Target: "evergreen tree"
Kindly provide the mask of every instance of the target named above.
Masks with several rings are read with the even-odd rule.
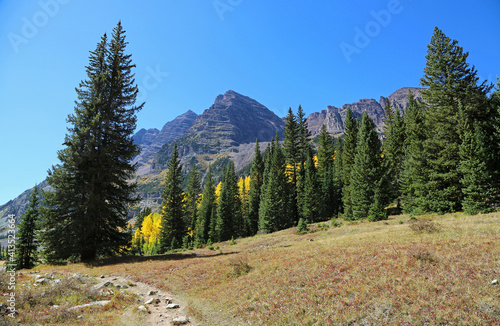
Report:
[[[35,266],[37,259],[37,240],[38,226],[40,214],[39,206],[40,204],[40,194],[38,186],[35,186],[29,197],[28,203],[28,207],[21,219],[17,233],[16,252],[15,259],[16,269],[29,269]]]
[[[282,150],[279,144],[279,139],[275,138],[272,142],[265,156],[265,170],[261,196],[261,200],[259,210],[259,229],[268,232],[274,232],[289,227],[293,225],[293,221],[290,217],[289,210],[288,211],[290,199],[287,177],[285,173],[285,158]]]
[[[263,178],[264,168],[264,163],[260,151],[258,140],[256,142],[254,158],[252,163],[251,172],[251,177],[249,193],[249,209],[248,214],[249,228],[249,235],[253,235],[257,233],[258,229],[259,212],[259,208]]]
[[[404,158],[401,177],[401,186],[403,209],[404,213],[420,213],[426,211],[422,199],[424,195],[423,191],[425,164],[426,160],[423,145],[427,135],[424,124],[424,113],[422,108],[413,95],[409,90],[408,99],[409,104],[404,117],[405,127]]]
[[[302,209],[299,216],[308,222],[315,222],[319,221],[320,214],[321,210],[319,203],[319,198],[325,194],[320,194],[320,185],[318,181],[316,168],[315,167],[312,151],[311,149],[308,156],[305,167],[305,171],[303,183],[304,189],[301,194],[301,207]]]
[[[310,150],[312,149],[311,138],[311,133],[308,128],[307,124],[307,120],[304,112],[300,104],[297,111],[297,132],[298,140],[299,162],[303,168],[304,167]]]
[[[460,129],[459,102],[466,108],[479,109],[483,100],[492,87],[485,82],[478,84],[477,71],[467,63],[468,53],[464,53],[462,47],[457,45],[458,41],[452,40],[436,27],[429,45],[426,57],[427,61],[420,84],[429,88],[421,92],[426,106],[425,123],[428,135],[424,144],[424,150],[427,154],[425,189],[425,195],[423,199],[429,211],[442,213],[459,210],[464,195],[460,181],[462,177],[459,167],[461,159],[459,153],[461,140]]]
[[[318,144],[319,144],[317,156],[318,158],[318,172],[321,176],[324,171],[333,168],[334,162],[334,151],[335,153],[334,145],[335,145],[332,137],[328,133],[325,125],[322,125],[319,135],[319,140]]]
[[[381,145],[377,134],[375,125],[366,112],[364,112],[357,138],[356,153],[353,167],[351,173],[351,196],[353,215],[354,219],[360,219],[367,218],[370,209],[375,203],[375,193],[380,192],[381,168]]]
[[[217,203],[216,203],[212,210],[210,217],[209,235],[208,233],[209,240],[207,241],[214,242],[215,242],[219,240],[219,237],[217,231]]]
[[[335,201],[337,195],[335,190],[334,177],[334,159],[335,151],[333,138],[327,133],[325,125],[322,125],[319,136],[318,159],[318,178],[320,182],[321,194],[318,198],[318,203],[320,211],[319,215],[323,218],[330,218],[339,210],[335,207],[337,203]]]
[[[93,260],[99,256],[116,254],[129,244],[130,236],[126,231],[128,208],[139,200],[132,195],[136,192],[136,185],[128,180],[134,175],[136,166],[129,163],[139,152],[139,146],[134,144],[132,137],[136,124],[136,113],[144,105],[134,106],[138,90],[135,84],[134,75],[131,71],[135,66],[131,62],[131,56],[125,53],[126,42],[123,27],[119,22],[109,43],[105,34],[101,39],[95,50],[90,53],[90,65],[86,67],[87,79],[81,82],[77,91],[78,98],[76,102],[75,113],[69,116],[67,120],[72,126],[65,138],[65,148],[57,153],[61,163],[50,169],[47,180],[55,192],[45,195],[45,207],[43,218],[43,237],[44,253],[49,262],[67,259],[71,257],[85,261]]]
[[[231,160],[228,165],[225,167],[222,182],[222,186],[219,203],[217,207],[217,212],[216,233],[218,241],[225,241],[230,239],[235,236],[239,236],[242,231],[243,225],[241,218],[241,204],[234,167],[234,164]]]
[[[309,152],[312,148],[311,139],[311,134],[308,128],[307,124],[307,120],[304,112],[300,104],[297,111],[297,123],[298,145],[299,156],[297,164],[300,166],[299,171],[299,177],[297,189],[297,198],[301,198],[300,194],[304,191],[305,167],[307,159]],[[298,211],[302,211],[302,204],[299,199],[297,202],[297,207]],[[294,222],[295,224],[298,223],[298,217],[295,217]]]
[[[353,218],[353,211],[351,199],[351,172],[354,162],[356,151],[358,128],[357,120],[353,117],[352,112],[348,106],[344,125],[344,133],[343,150],[341,158],[342,160],[342,171],[341,175],[342,187],[342,197],[344,209],[344,214],[345,218],[349,219]]]
[[[197,243],[200,245],[205,243],[208,241],[211,222],[212,213],[215,209],[216,206],[215,201],[215,186],[214,181],[212,177],[212,168],[210,165],[207,174],[206,179],[199,210],[197,215],[196,234]]]
[[[168,168],[165,181],[165,186],[163,194],[160,240],[160,252],[163,253],[175,249],[180,248],[186,229],[183,219],[184,215],[183,202],[183,192],[181,187],[183,182],[182,169],[179,158],[177,143],[175,143],[173,152],[170,160],[168,164]]]
[[[460,102],[460,111],[462,118],[463,125],[461,127],[460,163],[459,170],[462,175],[461,182],[464,197],[462,201],[462,209],[468,214],[486,213],[494,210],[494,206],[498,203],[499,190],[498,183],[498,162],[499,154],[498,134],[494,129],[494,123],[498,124],[498,114],[496,110],[492,111],[489,115],[490,119],[483,121],[479,120],[477,116],[469,116],[471,110],[464,109]]]
[[[405,130],[403,118],[398,108],[394,111],[389,101],[386,101],[384,126],[385,138],[383,145],[384,167],[384,180],[382,180],[382,186],[385,190],[380,199],[382,205],[387,205],[398,199],[398,208],[400,205],[401,173],[403,166]]]
[[[286,168],[286,173],[290,178],[291,206],[289,207],[293,220],[298,220],[299,213],[298,210],[298,193],[299,171],[302,155],[300,145],[299,125],[297,121],[297,118],[294,114],[290,107],[285,122],[285,126],[283,148],[283,152],[285,156]]]
[[[385,209],[382,198],[386,195],[383,192],[383,186],[380,186],[381,182],[379,180],[379,186],[375,186],[374,189],[373,203],[372,203],[368,212],[368,220],[371,221],[375,221],[384,220],[388,218],[388,215]]]
[[[241,177],[238,183],[239,198],[241,203],[241,212],[240,212],[242,224],[241,225],[241,232],[239,232],[240,237],[245,237],[254,235],[250,233],[250,223],[248,218],[249,208],[249,188],[250,176],[246,177]]]
[[[333,175],[333,186],[334,190],[333,201],[334,214],[337,215],[343,213],[342,189],[343,189],[342,176],[343,167],[342,158],[343,145],[342,138],[338,137],[336,141],[335,146],[335,153]]]
[[[188,179],[186,189],[185,213],[185,217],[186,225],[194,229],[196,221],[196,211],[199,198],[201,191],[201,183],[197,166],[193,163],[190,170],[188,175]]]

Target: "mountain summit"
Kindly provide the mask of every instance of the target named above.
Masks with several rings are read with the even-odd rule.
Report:
[[[284,125],[280,117],[258,102],[248,97],[231,90],[222,95],[218,95],[215,100],[213,105],[197,118],[194,124],[188,132],[192,134],[198,139],[210,144],[217,144],[223,147],[236,145],[246,143],[254,143],[257,138],[262,141],[270,141],[277,133],[282,134],[284,129]]]

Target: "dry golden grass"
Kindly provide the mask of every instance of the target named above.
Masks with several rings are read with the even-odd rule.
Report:
[[[469,216],[458,214],[419,216],[418,220],[430,220],[440,225],[440,232],[412,232],[409,216],[395,216],[386,221],[349,223],[345,222],[339,227],[311,226],[312,233],[297,235],[294,229],[237,240],[236,246],[227,243],[213,244],[221,248],[222,252],[203,249],[173,255],[109,260],[92,266],[78,264],[56,267],[40,267],[44,269],[87,273],[96,276],[103,274],[130,275],[134,280],[156,285],[177,295],[189,302],[192,314],[206,325],[372,325],[398,324],[423,325],[500,325],[500,287],[491,285],[492,280],[500,277],[500,213]]]
[[[94,288],[95,282],[89,278],[72,278],[62,274],[54,274],[62,282],[58,284],[51,284],[47,283],[34,285],[35,274],[23,274],[16,276],[16,287],[15,291],[16,309],[19,313],[14,318],[3,316],[1,325],[103,325],[116,325],[123,321],[124,310],[128,310],[137,299],[135,296],[115,290],[113,294],[107,291],[104,295]],[[78,305],[101,300],[111,300],[106,306],[95,306],[77,309],[68,309]],[[128,325],[141,325],[139,315],[129,312]],[[6,273],[1,272],[0,277],[0,293],[9,292],[4,286]]]

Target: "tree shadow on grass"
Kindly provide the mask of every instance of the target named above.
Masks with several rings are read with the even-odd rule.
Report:
[[[85,263],[86,267],[100,267],[121,264],[137,263],[149,261],[173,261],[190,259],[197,258],[211,258],[221,256],[226,256],[240,253],[236,251],[231,252],[226,252],[222,253],[218,252],[200,253],[169,253],[160,255],[150,256],[127,256],[113,257],[107,258]]]

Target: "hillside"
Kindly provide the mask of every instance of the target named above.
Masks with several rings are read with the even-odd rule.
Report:
[[[500,287],[491,283],[500,276],[499,254],[500,213],[472,216],[457,213],[439,216],[418,216],[416,222],[405,216],[390,217],[389,220],[372,223],[337,221],[343,224],[334,228],[328,223],[309,226],[313,232],[297,236],[294,228],[271,234],[236,240],[237,244],[222,243],[214,244],[219,250],[202,249],[174,254],[151,257],[118,258],[101,262],[91,267],[79,264],[57,267],[52,266],[36,268],[41,272],[79,272],[97,277],[101,275],[129,275],[131,281],[148,283],[181,298],[189,304],[189,313],[203,324],[212,325],[392,325],[400,324],[421,325],[498,325],[500,321]],[[115,310],[97,309],[92,312],[93,318]],[[138,304],[129,303],[128,312]],[[46,307],[35,307],[42,312]],[[419,233],[417,225],[424,226]],[[123,309],[114,313],[121,315]]]

